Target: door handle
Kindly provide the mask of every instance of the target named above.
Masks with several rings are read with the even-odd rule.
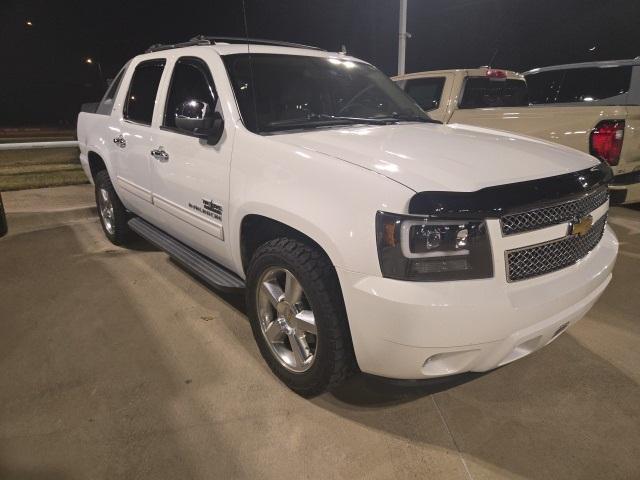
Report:
[[[165,162],[169,160],[169,154],[163,149],[165,148],[161,146],[156,149],[151,150],[151,155],[156,159],[162,162]]]
[[[119,135],[113,139],[113,142],[119,146],[119,147],[124,148],[126,147],[126,141],[123,135],[121,134]]]

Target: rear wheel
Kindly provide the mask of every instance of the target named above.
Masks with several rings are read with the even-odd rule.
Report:
[[[124,245],[130,237],[130,230],[127,223],[128,217],[126,210],[116,193],[109,176],[107,170],[102,170],[96,174],[94,181],[95,185],[95,194],[98,211],[104,233],[111,242],[116,245]]]
[[[317,249],[293,239],[281,238],[269,242],[258,248],[251,261],[247,277],[247,305],[254,337],[264,358],[274,373],[291,389],[304,396],[314,395],[337,386],[355,369],[355,365],[342,295],[335,270],[325,255]]]

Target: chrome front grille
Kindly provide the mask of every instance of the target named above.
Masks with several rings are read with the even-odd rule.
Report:
[[[567,267],[574,264],[587,255],[599,242],[603,235],[606,222],[606,214],[595,222],[589,231],[581,236],[569,236],[556,240],[536,245],[506,251],[507,278],[510,282],[522,280],[553,272]]]
[[[509,235],[538,229],[570,221],[576,217],[580,217],[594,210],[606,202],[608,198],[608,189],[605,187],[597,190],[580,199],[518,213],[505,215],[501,219],[501,226],[503,235]]]

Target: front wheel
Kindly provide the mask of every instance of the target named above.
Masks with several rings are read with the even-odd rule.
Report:
[[[281,238],[269,242],[258,248],[250,263],[247,278],[247,306],[254,337],[265,360],[275,374],[291,389],[304,396],[311,396],[337,386],[356,368],[343,300],[336,272],[326,256],[319,250],[296,240]]]

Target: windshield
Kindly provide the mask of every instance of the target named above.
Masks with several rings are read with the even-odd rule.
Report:
[[[429,122],[430,120],[413,100],[409,97],[379,70],[369,64],[338,58],[268,54],[236,54],[223,57],[237,100],[245,126],[256,133],[362,123],[383,124],[405,121]]]

